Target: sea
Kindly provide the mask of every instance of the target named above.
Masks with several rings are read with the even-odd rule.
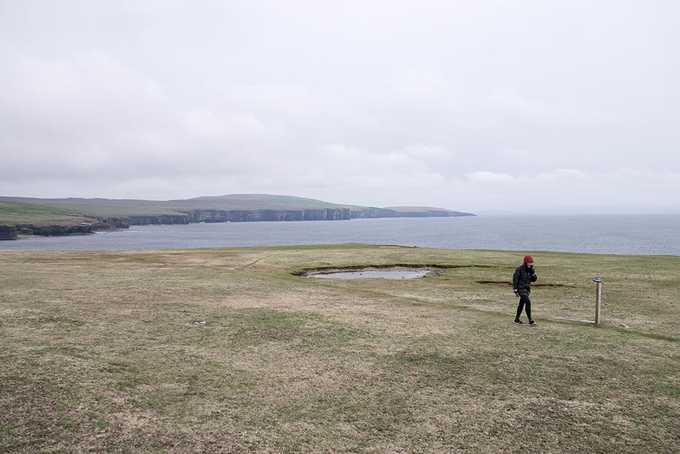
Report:
[[[634,255],[680,255],[680,215],[558,215],[554,216],[534,215],[498,215],[493,216],[430,218],[355,219],[344,221],[326,221],[203,223],[198,224],[133,226],[129,229],[81,236],[49,237],[32,237],[11,241],[0,241],[0,250],[144,250],[326,244],[358,243],[443,248],[524,251],[550,251]]]

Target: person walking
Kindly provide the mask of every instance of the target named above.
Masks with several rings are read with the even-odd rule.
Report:
[[[523,264],[516,269],[513,276],[513,290],[516,296],[520,298],[514,322],[518,324],[524,324],[520,319],[523,310],[525,310],[527,315],[530,326],[536,324],[532,317],[530,296],[531,290],[531,284],[537,281],[538,277],[534,268],[534,259],[530,256],[525,256],[523,260]]]

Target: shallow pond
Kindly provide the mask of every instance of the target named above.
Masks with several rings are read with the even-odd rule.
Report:
[[[427,268],[419,269],[398,268],[376,269],[367,268],[360,270],[328,270],[313,272],[308,272],[305,276],[314,278],[347,280],[356,279],[390,279],[395,280],[423,278],[433,271]]]

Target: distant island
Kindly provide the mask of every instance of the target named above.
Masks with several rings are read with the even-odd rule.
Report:
[[[36,235],[49,236],[93,233],[97,231],[127,228],[131,225],[208,223],[228,222],[343,220],[362,218],[449,217],[474,216],[474,214],[440,208],[411,206],[376,207],[336,204],[313,199],[290,196],[262,194],[232,194],[220,196],[209,196],[187,199],[162,201],[148,200],[89,198],[65,198],[59,199],[16,197],[0,197],[0,240],[17,239],[19,235]]]

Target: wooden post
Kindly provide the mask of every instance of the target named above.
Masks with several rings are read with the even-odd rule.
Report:
[[[600,326],[601,322],[601,309],[603,293],[603,281],[602,277],[598,276],[593,279],[593,282],[596,283],[596,296],[595,319],[595,326]]]

